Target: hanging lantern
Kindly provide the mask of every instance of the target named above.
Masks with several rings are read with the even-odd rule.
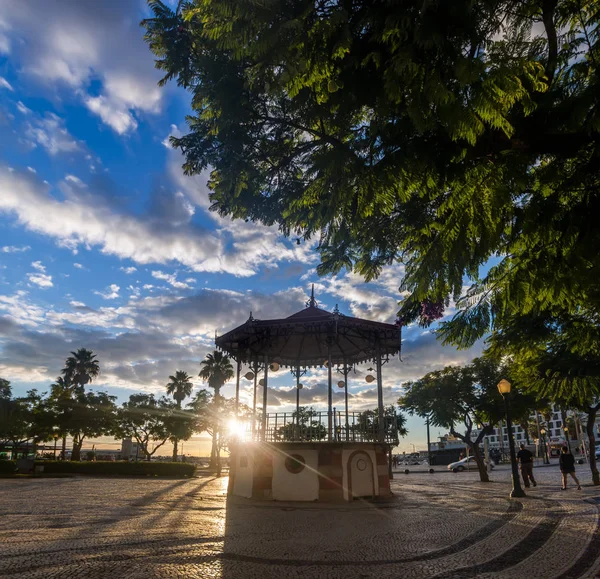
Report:
[[[303,388],[303,383],[302,385],[301,383],[297,385],[297,389],[300,390]]]
[[[326,360],[323,362],[323,366],[327,368],[329,364],[329,362],[330,361]]]
[[[249,371],[243,376],[248,380],[253,380],[255,375],[254,374],[253,372]]]
[[[343,381],[339,381],[337,384],[339,388],[345,388],[345,382]]]
[[[275,362],[274,361],[271,365],[270,363],[269,369],[274,372],[277,372],[280,368],[280,367],[279,363]]]
[[[260,379],[259,381],[259,385],[262,386],[264,386],[265,382],[264,384],[264,379]]]
[[[366,375],[365,380],[367,383],[371,383],[375,380],[374,376],[370,375]]]

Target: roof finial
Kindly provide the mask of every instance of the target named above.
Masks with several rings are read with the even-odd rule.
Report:
[[[312,284],[311,295],[310,299],[306,302],[306,306],[309,307],[317,307],[317,301],[315,300],[314,291],[314,284]]]

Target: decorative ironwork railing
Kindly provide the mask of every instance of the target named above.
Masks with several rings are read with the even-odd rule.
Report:
[[[255,422],[251,419],[239,423],[238,437],[242,439],[271,442],[379,442],[396,445],[399,443],[397,417],[386,413],[384,419],[383,430],[380,434],[377,411],[349,412],[346,419],[346,412],[333,410],[331,417],[331,435],[329,429],[329,415],[327,411],[321,412],[313,411],[299,417],[294,413],[267,413],[263,425],[263,415],[258,412]]]

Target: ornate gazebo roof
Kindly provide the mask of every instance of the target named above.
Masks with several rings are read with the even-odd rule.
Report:
[[[319,308],[315,299],[314,289],[305,309],[281,319],[258,320],[251,316],[245,323],[216,338],[216,346],[241,362],[263,361],[265,355],[269,361],[275,361],[284,366],[301,367],[321,366],[331,356],[332,364],[350,364],[366,362],[398,353],[401,347],[400,327],[396,325],[372,321],[343,315],[336,309],[332,312]]]

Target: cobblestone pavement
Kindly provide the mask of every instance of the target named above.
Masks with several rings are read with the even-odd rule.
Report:
[[[558,468],[535,468],[539,486],[527,490],[529,496],[520,500],[508,500],[510,472],[506,467],[494,471],[492,484],[479,483],[475,472],[396,475],[393,483],[394,499],[376,504],[359,501],[349,504],[256,503],[241,499],[225,500],[226,478],[203,477],[190,480],[92,478],[0,479],[0,578],[216,578],[223,579],[316,578],[347,579],[388,578],[557,578],[600,577],[600,487],[593,487],[585,464],[577,468],[585,489],[560,491]]]

